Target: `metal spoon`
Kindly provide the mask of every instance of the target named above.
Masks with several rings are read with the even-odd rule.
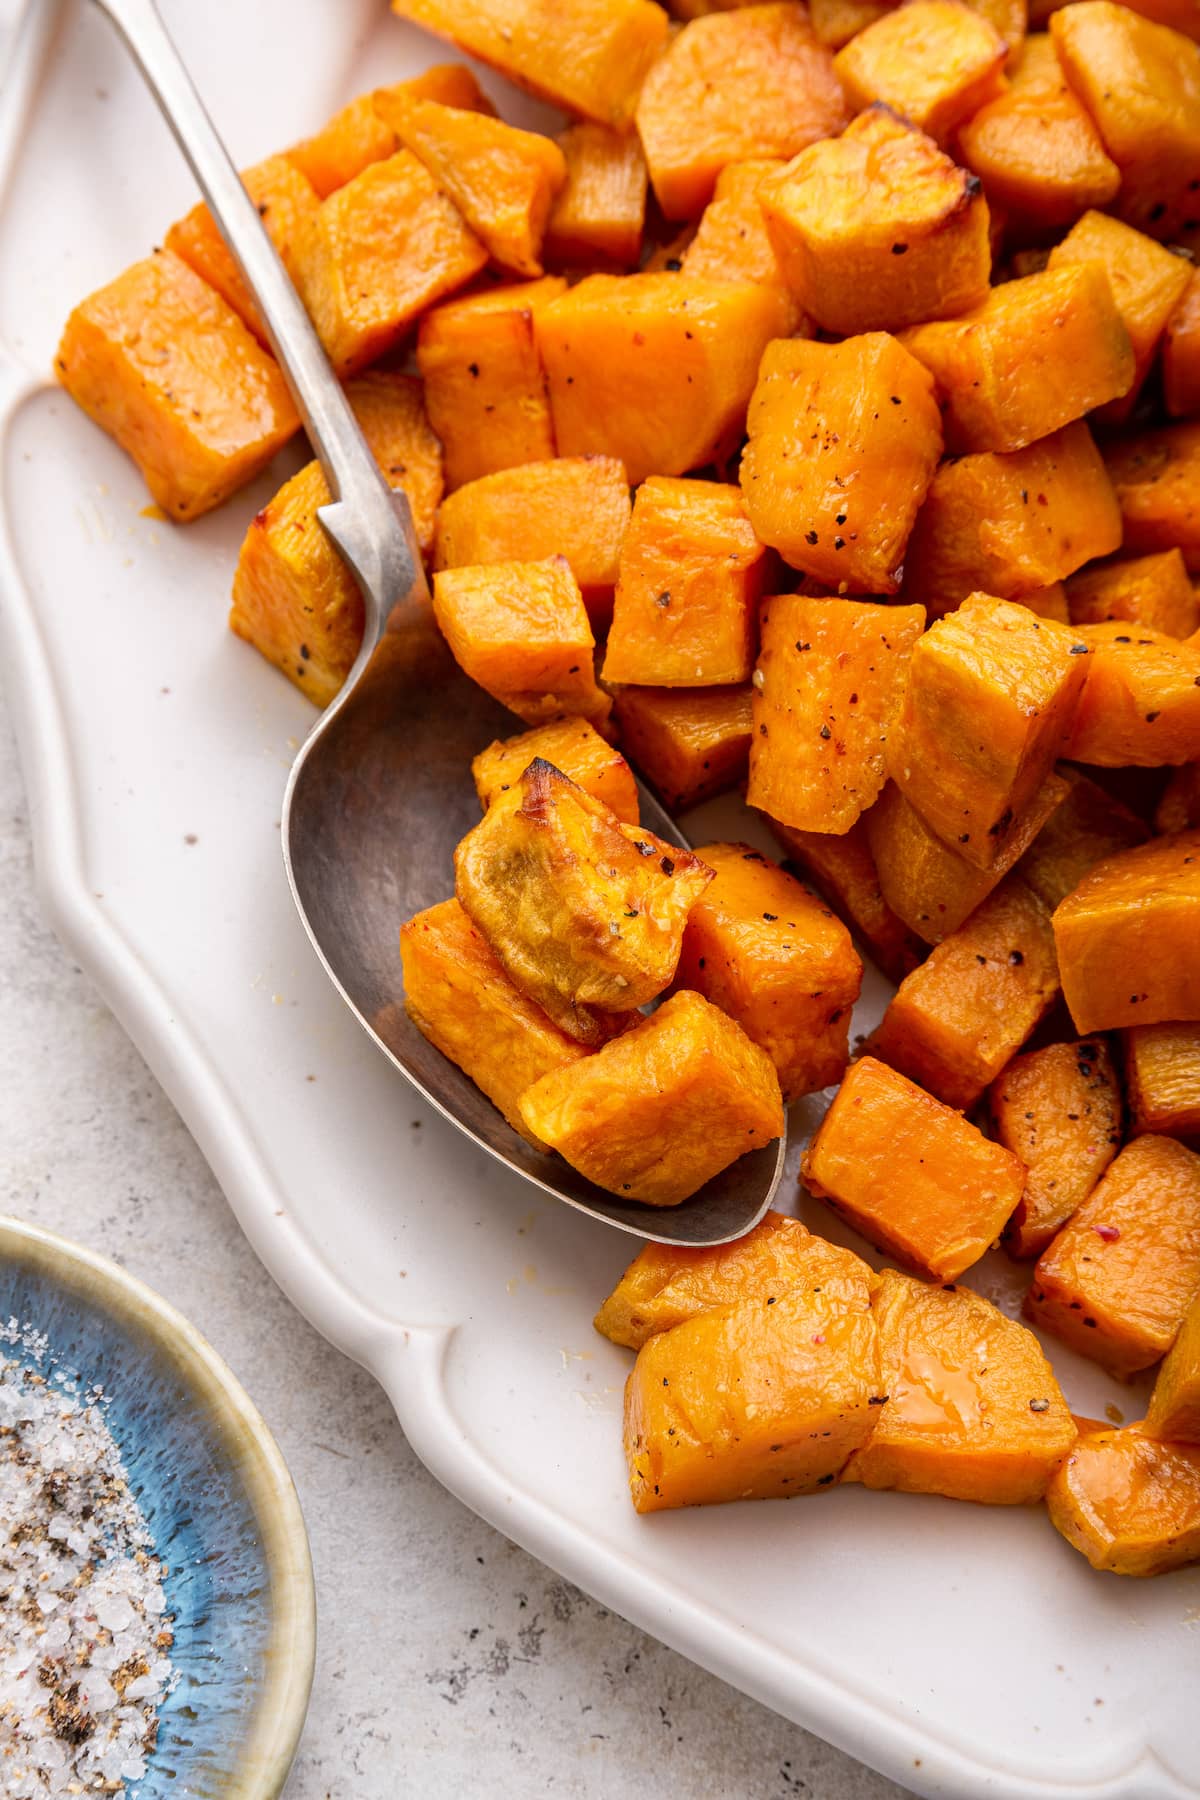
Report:
[[[435,1050],[410,1022],[403,1008],[398,932],[402,921],[448,895],[454,846],[479,817],[468,764],[495,737],[511,735],[522,724],[461,673],[436,626],[406,497],[388,488],[335,378],[311,323],[151,0],[97,0],[129,48],[177,139],[266,323],[269,336],[335,498],[317,516],[359,581],[365,610],[364,642],[341,691],[319,719],[295,759],[283,801],[282,838],[286,869],[298,911],[325,969],[351,1010],[400,1071],[450,1120],[508,1167],[580,1210],[643,1238],[694,1245],[717,1244],[750,1230],[771,1203],[783,1170],[785,1138],[743,1157],[677,1209],[651,1209],[608,1195],[560,1160],[528,1145],[463,1073]],[[684,848],[687,840],[644,787],[641,813],[648,828]]]

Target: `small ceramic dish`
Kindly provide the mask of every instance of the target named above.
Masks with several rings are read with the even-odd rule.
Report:
[[[197,1800],[272,1800],[283,1788],[304,1720],[312,1679],[315,1643],[314,1587],[306,1531],[293,1483],[273,1437],[231,1371],[180,1313],[117,1265],[66,1240],[11,1219],[0,1218],[0,1324],[28,1325],[49,1341],[42,1363],[28,1348],[0,1346],[0,1353],[47,1372],[51,1364],[111,1397],[104,1414],[168,1575],[164,1586],[176,1636],[170,1653],[180,1680],[161,1705],[157,1745],[136,1788],[138,1800],[163,1800],[183,1793]]]

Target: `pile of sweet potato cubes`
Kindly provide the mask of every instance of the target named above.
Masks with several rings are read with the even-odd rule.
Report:
[[[461,666],[529,728],[475,759],[483,817],[456,855],[455,897],[403,925],[409,1012],[526,1136],[628,1200],[676,1206],[742,1153],[779,1135],[787,1100],[841,1083],[802,1165],[805,1185],[908,1273],[873,1267],[779,1214],[722,1251],[644,1250],[600,1312],[598,1328],[638,1353],[625,1409],[632,1492],[638,1509],[809,1492],[847,1480],[1005,1504],[1047,1499],[1056,1525],[1100,1568],[1154,1574],[1200,1555],[1200,1155],[1200,777],[1200,167],[1199,0],[1032,0],[811,0],[671,0],[528,0],[395,0],[396,9],[566,111],[556,139],[503,123],[467,67],[447,65],[356,100],[316,135],[244,176],[385,471],[409,495],[443,633]],[[153,254],[76,308],[59,347],[59,378],[136,460],[166,514],[194,519],[258,474],[298,424],[255,308],[203,206]],[[311,463],[250,523],[234,580],[233,626],[319,704],[336,694],[362,639],[360,596],[315,519],[328,490]],[[1072,1417],[1036,1337],[956,1281],[997,1240],[1035,1264],[1029,1319],[1121,1378],[1162,1364],[1145,1421],[1116,1431]],[[681,852],[640,825],[635,768],[674,810],[740,785],[814,888],[742,843]],[[849,1061],[862,949],[899,985],[877,1032]]]

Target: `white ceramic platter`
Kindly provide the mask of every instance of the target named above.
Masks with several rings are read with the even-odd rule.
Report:
[[[45,903],[66,945],[94,977],[195,1133],[255,1249],[302,1312],[383,1382],[416,1449],[448,1487],[500,1529],[628,1617],[732,1682],[926,1796],[1159,1800],[1200,1793],[1200,1744],[1188,1703],[1200,1661],[1200,1574],[1141,1584],[1093,1574],[1034,1509],[997,1510],[847,1488],[818,1500],[726,1507],[637,1519],[627,1501],[618,1422],[627,1357],[591,1332],[590,1315],[629,1255],[630,1241],[519,1185],[418,1100],[357,1028],[320,971],[291,908],[278,850],[278,805],[291,754],[311,721],[307,703],[223,626],[239,535],[280,472],[186,531],[145,516],[146,493],[122,455],[45,380],[58,330],[72,303],[146,250],[193,198],[187,173],[104,21],[81,6],[68,10],[41,85],[24,81],[36,58],[18,59],[5,115],[13,165],[0,232],[0,401],[3,405],[0,650],[20,733]],[[237,160],[250,162],[303,134],[357,90],[413,72],[441,52],[388,17],[380,0],[209,0],[201,7],[173,0],[164,11]],[[1073,1405],[1094,1412],[1117,1400],[1132,1417],[1141,1400],[1059,1355]],[[976,1272],[983,1289],[1014,1306],[1011,1273],[995,1258]],[[512,117],[533,112],[488,82]]]

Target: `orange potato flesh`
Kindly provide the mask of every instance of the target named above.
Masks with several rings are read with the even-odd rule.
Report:
[[[1016,1156],[988,1140],[960,1114],[869,1054],[852,1064],[802,1161],[801,1178],[807,1189],[824,1199],[875,1246],[931,1280],[954,1281],[981,1256],[999,1236],[1020,1195],[1025,1173]]]
[[[557,140],[566,164],[566,179],[553,204],[543,243],[544,259],[558,265],[611,264],[622,268],[636,266],[641,251],[645,217],[648,177],[644,158],[636,136],[585,120],[568,128]]]
[[[1097,1186],[1039,1258],[1025,1304],[1026,1317],[1118,1376],[1125,1378],[1155,1363],[1170,1349],[1200,1284],[1200,1158],[1172,1138],[1149,1135],[1136,1138],[1119,1153]]]
[[[718,174],[713,198],[702,215],[694,235],[682,258],[681,273],[702,279],[749,280],[787,291],[784,276],[770,238],[758,194],[762,182],[785,166],[779,159],[760,158],[731,163]],[[799,310],[788,298],[791,311],[786,335],[794,335],[801,324]]]
[[[877,1338],[869,1309],[797,1289],[770,1302],[758,1299],[706,1313],[652,1339],[642,1348],[626,1386],[624,1436],[634,1508],[641,1514],[679,1506],[810,1494],[834,1483],[849,1457],[873,1429],[878,1372]]]
[[[1009,875],[957,931],[944,938],[924,963],[904,980],[867,1044],[872,1053],[928,1088],[948,1105],[971,1108],[1053,1006],[1060,988],[1049,912],[1016,875]]]
[[[1082,1433],[1048,1488],[1046,1499],[1051,1521],[1068,1542],[1085,1556],[1093,1568],[1127,1576],[1144,1577],[1167,1573],[1200,1557],[1200,1450],[1189,1445],[1159,1444],[1139,1426]]]
[[[699,853],[716,876],[689,912],[675,982],[677,987],[694,989],[728,1013],[773,1058],[785,1102],[839,1081],[847,1066],[850,1014],[861,989],[862,965],[844,925],[791,875],[745,844],[706,844]]]
[[[583,1047],[557,1028],[536,1005],[517,990],[457,901],[452,899],[421,912],[403,926],[400,936],[407,1013],[426,1037],[477,1084],[518,1132],[531,1136],[516,1106],[519,1095],[544,1073],[587,1054]]]
[[[471,769],[482,808],[486,810],[499,795],[516,785],[530,763],[539,758],[553,765],[627,824],[639,824],[639,802],[635,777],[626,759],[583,718],[576,717],[554,721],[509,739],[494,742],[473,760]]]
[[[1142,766],[1150,767],[1189,762],[1200,750],[1200,641],[1182,642],[1149,627],[1116,621],[1076,627],[1074,636],[1088,646],[1083,693],[1064,747],[1064,755],[1102,767]]]
[[[1164,336],[1162,354],[1162,373],[1164,400],[1168,413],[1178,418],[1200,412],[1200,271],[1194,269],[1183,296],[1169,320]]]
[[[679,991],[651,1015],[577,1066],[584,1078],[562,1081],[553,1070],[524,1093],[519,1106],[528,1128],[557,1151],[586,1178],[620,1196],[654,1206],[678,1205],[745,1152],[763,1147],[779,1136],[786,1121],[773,1063],[730,1018],[692,991]]]
[[[882,1271],[871,1306],[879,1337],[881,1391],[887,1396],[869,1441],[849,1459],[842,1479],[872,1488],[939,1494],[958,1500],[1010,1505],[1038,1502],[1078,1433],[1049,1363],[1032,1333],[971,1290],[933,1286],[892,1270]]]
[[[1168,1442],[1200,1444],[1200,1297],[1189,1306],[1177,1336],[1158,1373],[1143,1427],[1147,1435]]]
[[[815,1290],[852,1305],[868,1302],[876,1277],[870,1267],[852,1252],[811,1233],[800,1221],[769,1210],[760,1224],[734,1242],[706,1248],[648,1243],[635,1258],[594,1318],[595,1329],[613,1342],[638,1351],[650,1338],[705,1312],[753,1299],[769,1300],[797,1288]]]
[[[1122,1035],[1126,1083],[1132,1122],[1139,1132],[1158,1132],[1190,1138],[1200,1136],[1200,1023],[1160,1023],[1126,1029]]]
[[[1037,1258],[1092,1190],[1115,1156],[1122,1137],[1122,1107],[1120,1086],[1106,1040],[1100,1038],[1053,1044],[1013,1059],[992,1085],[988,1097],[996,1140],[1019,1157],[1027,1171],[1024,1192],[1003,1234],[1006,1247],[1015,1258]]]
[[[163,244],[223,297],[267,350],[270,346],[261,314],[206,204],[200,203],[168,229]],[[315,213],[319,199],[310,182],[286,157],[274,156],[242,172],[242,180],[289,275],[294,275],[294,249],[306,222]]]
[[[764,604],[760,617],[762,643],[753,698],[754,735],[751,740],[748,803],[797,829],[840,834],[852,828],[862,813],[876,801],[885,779],[884,744],[901,699],[912,649],[924,627],[924,609],[780,594]]]
[[[1018,873],[1049,910],[1053,911],[1097,863],[1118,851],[1143,843],[1149,835],[1141,820],[1126,807],[1076,770],[1065,768],[1061,771],[1069,790],[1059,806],[1054,810],[1021,860]]]
[[[889,0],[811,0],[809,10],[814,30],[819,40],[834,51],[838,50],[860,31],[886,14],[890,10]]]
[[[1066,584],[1072,624],[1079,625],[1119,620],[1140,624],[1178,639],[1190,637],[1200,623],[1200,605],[1192,587],[1181,552],[1175,549],[1153,555],[1124,560],[1077,572]]]
[[[135,462],[157,504],[180,523],[201,516],[255,477],[299,428],[299,419],[280,369],[225,300],[176,255],[165,249],[135,264],[74,308],[55,355],[55,374],[74,400]]]
[[[885,902],[869,846],[868,814],[843,835],[801,831],[774,822],[773,828],[787,856],[814,885],[865,948],[870,958],[897,985],[925,957],[925,945],[905,925]]]
[[[696,690],[631,687],[614,692],[614,718],[631,761],[670,811],[683,810],[738,785],[746,777],[751,733],[751,687],[747,686],[701,688]]]
[[[319,132],[288,150],[285,157],[305,176],[322,200],[358,175],[373,162],[382,161],[395,154],[399,146],[390,118],[396,108],[416,98],[431,98],[451,105],[493,111],[471,72],[459,64],[434,65],[419,76],[358,97],[333,116]]]
[[[939,142],[1000,91],[1007,47],[998,30],[978,12],[953,0],[912,0],[862,30],[834,59],[851,109],[858,112],[875,102],[884,102]]]
[[[1053,926],[1064,994],[1077,1028],[1084,1032],[1200,1018],[1200,959],[1194,954],[1200,925],[1200,833],[1193,831],[1156,839],[1111,857],[1096,865],[1054,912]]]
[[[1054,582],[1045,587],[1021,594],[1019,603],[1037,615],[1065,625],[1069,623],[1069,615],[1065,585],[1061,582]]]
[[[1181,549],[1190,572],[1200,573],[1200,421],[1181,424],[1119,440],[1106,448],[1105,463],[1123,521],[1125,550],[1128,554]]]

